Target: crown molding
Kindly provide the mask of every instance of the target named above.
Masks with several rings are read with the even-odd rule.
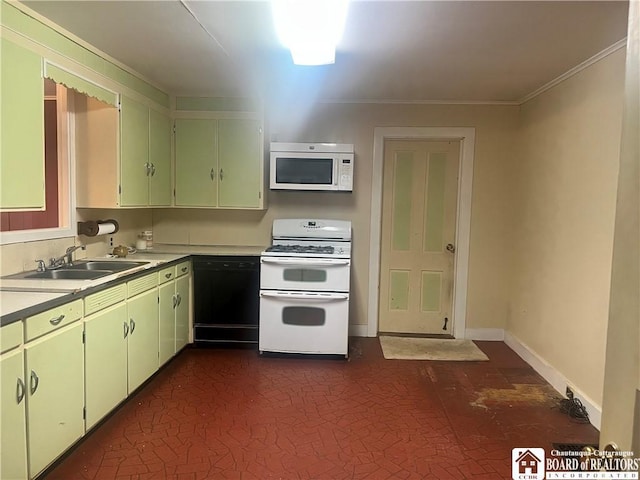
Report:
[[[529,101],[566,80],[577,74],[613,53],[621,49],[626,47],[627,37],[617,42],[610,46],[576,66],[534,91],[519,100],[516,104],[521,105]]]

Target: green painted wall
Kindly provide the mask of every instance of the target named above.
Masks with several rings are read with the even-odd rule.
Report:
[[[0,4],[0,25],[26,36],[79,63],[137,92],[158,104],[167,108],[170,107],[169,95],[148,83],[73,41],[57,31],[35,19],[24,12],[2,0]]]

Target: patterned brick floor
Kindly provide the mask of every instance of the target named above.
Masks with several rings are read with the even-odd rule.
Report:
[[[49,479],[240,479],[244,480],[281,479],[487,479],[511,479],[511,449],[515,447],[541,447],[550,450],[552,442],[575,443],[597,442],[598,432],[591,426],[573,422],[557,409],[558,396],[537,374],[502,342],[476,342],[491,359],[487,362],[441,362],[384,360],[377,339],[352,339],[350,361],[320,358],[260,357],[252,350],[186,349],[79,444],[45,476]]]

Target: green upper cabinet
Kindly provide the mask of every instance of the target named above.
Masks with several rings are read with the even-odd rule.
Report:
[[[210,207],[245,209],[259,209],[264,207],[264,174],[262,152],[263,139],[261,124],[258,120],[248,119],[182,119],[176,119],[175,138],[176,153],[175,160],[176,189],[175,194],[175,206]]]
[[[149,161],[150,165],[149,182],[149,206],[169,206],[171,203],[171,147],[172,123],[170,117],[150,108],[149,113]]]
[[[121,149],[120,204],[125,207],[142,206],[168,206],[171,202],[171,122],[169,117],[127,97],[122,95],[121,104]]]
[[[175,177],[176,192],[175,205],[180,206],[217,207],[217,179],[218,163],[217,120],[209,119],[177,119],[175,123],[175,148],[176,152]]]
[[[218,122],[219,157],[219,206],[235,208],[259,208],[262,203],[262,190],[263,186],[261,149],[262,139],[262,132],[260,123],[256,120],[234,119],[225,119]]]
[[[121,206],[146,206],[148,202],[149,147],[149,108],[122,95],[121,103]]]
[[[45,204],[44,149],[44,89],[42,73],[42,57],[3,38],[0,45],[1,53],[0,81],[1,85],[1,110],[0,135],[2,139],[0,151],[0,208],[4,210],[17,209],[43,209]]]

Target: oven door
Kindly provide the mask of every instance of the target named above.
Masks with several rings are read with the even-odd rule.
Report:
[[[343,293],[266,291],[260,290],[260,314],[259,347],[260,352],[271,352],[348,355],[348,325],[349,293]]]
[[[262,256],[261,260],[260,289],[285,290],[316,291],[329,291],[348,292],[350,283],[350,259],[314,258],[282,257],[276,257]]]

